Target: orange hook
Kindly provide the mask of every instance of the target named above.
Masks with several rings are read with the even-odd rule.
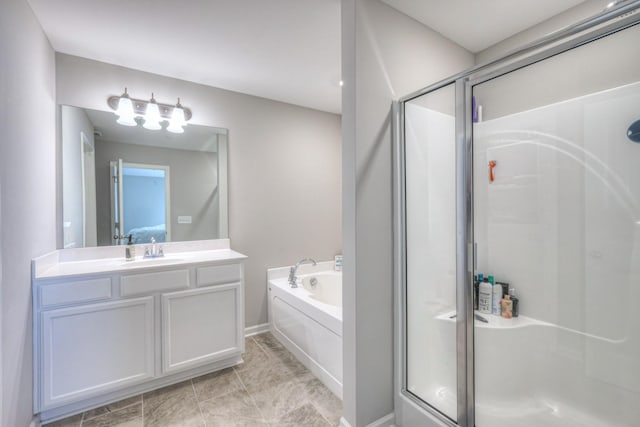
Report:
[[[491,183],[494,182],[495,177],[494,176],[494,167],[496,166],[497,162],[493,160],[491,161],[489,161],[489,178]]]

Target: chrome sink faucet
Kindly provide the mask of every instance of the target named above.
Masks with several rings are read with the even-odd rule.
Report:
[[[162,246],[157,244],[155,238],[151,236],[151,248],[147,247],[145,247],[144,258],[153,258],[164,257],[164,254]]]
[[[317,264],[315,260],[311,258],[304,258],[296,263],[294,267],[293,265],[290,269],[288,280],[289,283],[292,288],[297,288],[297,278],[296,276],[299,266],[305,263],[312,263],[314,267]]]

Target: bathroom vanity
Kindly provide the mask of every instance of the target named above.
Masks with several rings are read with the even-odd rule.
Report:
[[[243,255],[230,249],[228,239],[206,241],[164,244],[165,258],[144,259],[140,256],[133,261],[125,261],[125,246],[59,250],[35,259],[32,263],[34,350],[34,413],[40,413],[42,421],[52,420],[239,363],[244,349]],[[144,245],[138,245],[137,254],[144,254]]]

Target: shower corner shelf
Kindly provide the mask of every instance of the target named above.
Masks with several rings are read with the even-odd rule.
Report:
[[[525,316],[521,316],[514,318],[508,319],[498,316],[490,314],[481,313],[475,310],[475,314],[487,320],[487,323],[476,320],[473,325],[478,328],[493,329],[505,329],[522,328],[532,326],[549,326],[549,323]],[[456,315],[456,311],[450,311],[435,317],[439,320],[455,323],[456,317],[451,317]]]

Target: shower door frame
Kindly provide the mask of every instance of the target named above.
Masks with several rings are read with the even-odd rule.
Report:
[[[396,421],[401,425],[455,426],[474,427],[475,423],[473,275],[475,260],[473,224],[473,135],[471,111],[473,87],[476,85],[631,27],[640,24],[640,12],[623,16],[640,7],[640,0],[636,0],[610,9],[507,54],[496,60],[470,69],[408,95],[393,103],[393,119],[394,239],[395,343],[395,387],[394,398]],[[445,87],[455,84],[455,97],[456,255],[456,312],[457,422],[453,421],[409,391],[407,387],[407,358],[406,241],[405,106],[406,102]]]

